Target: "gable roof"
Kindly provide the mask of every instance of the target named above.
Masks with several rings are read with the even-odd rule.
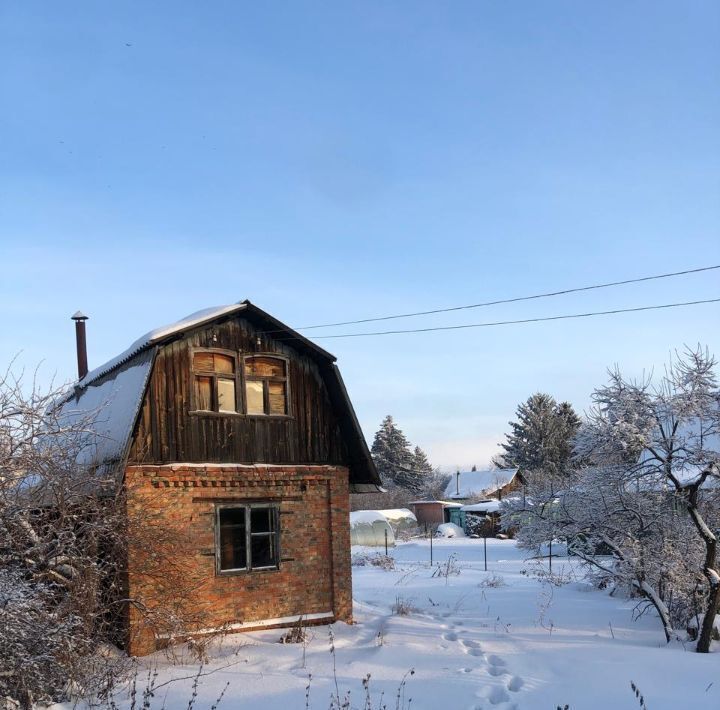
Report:
[[[292,335],[292,339],[304,350],[310,350],[319,356],[332,362],[336,361],[336,357],[260,309],[247,299],[234,304],[203,309],[172,323],[151,330],[136,340],[123,352],[88,373],[75,384],[75,388],[83,388],[116,369],[140,353],[152,347],[183,336],[187,332],[243,311],[249,317],[269,323],[273,328]]]
[[[467,512],[478,512],[491,513],[498,512],[500,508],[500,501],[496,499],[488,501],[483,501],[473,504],[465,505],[461,507],[461,510]]]
[[[351,489],[355,492],[378,491],[381,482],[333,355],[245,299],[239,303],[201,310],[175,322],[150,331],[136,340],[123,352],[87,374],[70,388],[55,404],[57,416],[68,423],[90,422],[97,442],[82,452],[77,461],[83,465],[112,466],[124,461],[149,379],[158,346],[183,337],[188,332],[241,314],[252,321],[262,323],[267,331],[282,334],[285,342],[292,340],[292,346],[310,355],[317,363],[324,380],[348,450]]]
[[[89,439],[89,443],[78,452],[77,461],[80,465],[99,465],[110,467],[123,461],[148,382],[154,358],[155,350],[148,350],[119,365],[112,376],[99,376],[83,387],[74,387],[62,401],[56,413],[58,424],[72,430],[82,429],[93,432],[94,436]]]
[[[451,499],[462,500],[475,497],[490,496],[511,482],[518,473],[518,468],[511,469],[494,469],[478,471],[470,471],[458,472],[452,476],[445,489],[445,496]]]

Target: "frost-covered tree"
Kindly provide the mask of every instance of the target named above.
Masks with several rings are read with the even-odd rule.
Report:
[[[379,430],[375,435],[371,450],[373,458],[384,485],[389,488],[398,487],[416,494],[422,493],[434,480],[435,472],[425,453],[417,445],[412,451],[410,443],[404,434],[396,425],[391,415],[387,415],[384,419]]]
[[[720,576],[716,532],[720,527],[720,397],[715,374],[715,360],[700,349],[687,352],[670,365],[660,380],[629,381],[617,370],[611,372],[609,384],[594,391],[594,406],[576,438],[575,452],[586,464],[568,476],[561,491],[540,476],[533,481],[526,500],[506,501],[503,513],[504,525],[519,525],[518,539],[522,545],[533,549],[554,538],[563,537],[602,582],[633,590],[656,609],[668,640],[675,636],[677,627],[698,625],[697,651],[708,652],[720,601]]]
[[[371,450],[374,461],[382,481],[385,486],[399,485],[403,477],[398,473],[403,469],[411,469],[413,462],[409,442],[402,431],[396,426],[392,416],[388,414],[383,420],[379,429],[375,435]]]
[[[564,476],[570,468],[573,450],[572,443],[581,421],[569,403],[563,402],[558,404],[552,396],[544,393],[536,393],[517,407],[516,421],[510,422],[511,430],[506,436],[506,442],[501,445],[503,452],[494,462],[501,467],[518,467],[525,472],[535,472],[550,476]]]
[[[140,598],[128,598],[124,582],[130,525],[135,545],[153,552],[139,566],[139,573],[165,579],[179,597],[190,593],[193,580],[184,565],[173,562],[180,532],[146,510],[129,511],[115,471],[90,468],[77,464],[84,450],[98,446],[93,423],[103,412],[81,412],[68,420],[55,405],[61,391],[43,390],[31,383],[28,387],[9,370],[0,374],[0,703],[4,697],[28,709],[40,701],[56,701],[105,691],[123,672],[122,654],[108,653],[107,646],[123,642],[123,619],[129,603],[140,609],[142,620],[161,633],[182,633],[198,621],[179,614],[175,608],[152,609]]]
[[[434,470],[426,454],[419,446],[415,446],[412,457],[412,467],[416,472],[424,474],[428,476],[432,475]]]

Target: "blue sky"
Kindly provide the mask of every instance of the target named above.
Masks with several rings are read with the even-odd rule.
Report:
[[[42,378],[72,379],[75,363],[71,314],[79,308],[91,315],[88,328],[90,367],[110,358],[148,329],[204,307],[249,298],[292,326],[442,307],[720,263],[720,5],[714,2],[292,2],[6,2],[0,3],[0,318],[0,362],[32,367],[42,360]],[[618,363],[633,376],[663,364],[674,349],[701,342],[720,355],[720,308],[715,304],[688,309],[499,328],[317,342],[336,354],[367,437],[390,412],[409,437],[427,450],[433,462],[449,467],[487,463],[520,401],[539,389],[584,409],[608,366]],[[720,297],[718,271],[641,285],[395,323],[445,325]]]

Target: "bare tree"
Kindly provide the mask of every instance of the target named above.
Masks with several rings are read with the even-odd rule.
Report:
[[[128,614],[133,614],[136,631],[145,623],[155,636],[178,638],[198,624],[186,602],[197,582],[174,556],[164,553],[178,544],[185,532],[173,528],[161,514],[128,509],[121,465],[89,464],[98,445],[95,421],[102,412],[81,412],[68,417],[58,405],[61,391],[52,387],[42,390],[33,378],[28,383],[8,369],[0,378],[0,698],[9,697],[27,707],[40,700],[59,700],[67,697],[106,692],[124,669],[128,657],[110,648],[127,642]],[[130,599],[127,586],[128,548],[152,550],[154,554],[134,555],[134,569],[141,578],[160,579],[169,591],[161,604],[152,605],[140,594]]]

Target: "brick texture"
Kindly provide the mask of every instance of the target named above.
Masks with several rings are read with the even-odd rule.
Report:
[[[331,612],[336,620],[352,621],[348,470],[342,466],[209,465],[128,465],[125,476],[130,534],[127,569],[128,613],[128,651],[134,655],[144,655],[157,649],[170,636],[242,623],[251,629],[252,622],[283,617]],[[215,555],[215,507],[218,503],[251,502],[279,503],[281,561],[279,569],[217,575]]]

